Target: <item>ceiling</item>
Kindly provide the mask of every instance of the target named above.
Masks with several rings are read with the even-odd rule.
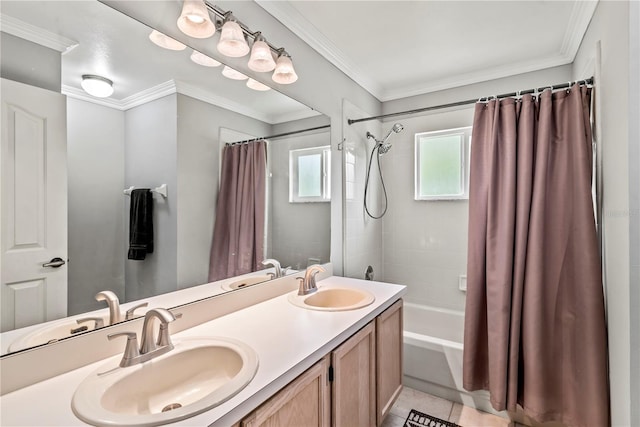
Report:
[[[2,31],[59,51],[62,55],[62,94],[122,110],[126,110],[169,94],[178,92],[271,124],[275,124],[318,115],[316,111],[274,90],[259,92],[247,88],[244,81],[230,80],[221,75],[222,67],[211,68],[198,65],[190,61],[191,47],[181,51],[170,51],[154,45],[148,37],[152,29],[98,1],[2,0],[0,4]],[[114,94],[108,98],[92,98],[80,88],[82,74],[95,74],[106,77],[114,82]],[[154,12],[171,16],[174,22],[180,11],[180,2],[172,1],[147,2],[145,6],[152,5]]]
[[[572,63],[598,1],[571,0],[511,1],[292,1],[254,0],[258,4],[380,101],[387,101],[565,64]],[[71,96],[83,97],[79,84],[81,74],[102,74],[114,81],[115,93],[110,99],[99,101],[115,108],[125,109],[173,92],[183,93],[269,123],[278,123],[318,114],[307,107],[275,91],[257,92],[247,89],[243,82],[231,81],[221,76],[220,69],[199,66],[189,61],[190,49],[178,52],[158,48],[147,39],[150,28],[96,1],[21,1],[1,0],[2,30],[63,51],[63,92]],[[176,17],[180,10],[180,1],[147,1],[156,15]]]
[[[258,4],[331,62],[382,102],[571,63],[574,58],[597,4],[597,0],[486,1],[283,1],[255,0]]]

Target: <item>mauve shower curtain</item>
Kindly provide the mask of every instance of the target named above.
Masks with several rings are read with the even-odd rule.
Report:
[[[259,268],[259,264],[264,258],[265,204],[266,190],[266,141],[263,140],[246,144],[228,145],[224,147],[222,158],[220,190],[218,195],[209,269],[209,281],[214,281],[255,271]]]
[[[610,425],[607,362],[607,343],[600,261],[591,194],[592,148],[590,121],[591,88],[575,85],[570,90],[553,93],[545,90],[538,99],[526,94],[521,101],[509,99],[476,104],[473,124],[469,208],[469,232],[464,346],[463,385],[468,390],[489,389],[493,407],[497,410],[514,410],[519,403],[527,415],[540,422],[555,420],[572,427]]]

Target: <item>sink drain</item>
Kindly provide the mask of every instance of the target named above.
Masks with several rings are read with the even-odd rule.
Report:
[[[167,412],[172,410],[177,409],[182,407],[182,405],[178,403],[173,403],[164,407],[161,412]]]

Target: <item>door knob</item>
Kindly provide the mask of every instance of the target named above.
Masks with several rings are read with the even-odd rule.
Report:
[[[56,257],[49,262],[42,264],[43,267],[56,268],[58,268],[66,264],[66,263],[62,258]]]

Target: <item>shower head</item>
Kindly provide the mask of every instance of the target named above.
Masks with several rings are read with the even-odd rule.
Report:
[[[385,137],[385,138],[380,142],[383,143],[389,138],[392,133],[397,133],[401,132],[404,128],[404,126],[403,125],[399,123],[395,123],[389,131]]]
[[[391,149],[392,145],[393,144],[387,143],[383,143],[385,144],[380,144],[378,148],[378,154],[381,155],[385,154]]]

